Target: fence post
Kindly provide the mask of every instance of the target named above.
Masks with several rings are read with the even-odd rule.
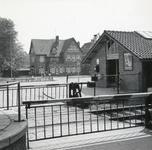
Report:
[[[94,80],[94,96],[96,96],[96,82]]]
[[[18,120],[20,123],[21,119],[21,115],[20,102],[20,81],[18,84],[18,90],[17,88],[18,92]]]
[[[149,128],[150,127],[150,123],[152,118],[151,117],[151,113],[149,109],[149,105],[152,97],[151,95],[147,97],[145,101],[145,128]]]
[[[68,98],[68,74],[66,77],[66,84],[67,82],[66,87],[66,98]]]
[[[9,85],[7,85],[7,110],[9,110]],[[8,84],[8,81],[7,82]]]

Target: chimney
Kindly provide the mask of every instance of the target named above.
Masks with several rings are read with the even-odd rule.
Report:
[[[59,36],[56,36],[56,41],[55,42],[56,44],[54,45],[58,46],[59,42]]]

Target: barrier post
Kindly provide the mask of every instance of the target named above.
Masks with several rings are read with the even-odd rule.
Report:
[[[7,110],[9,110],[9,86],[7,84]]]
[[[96,96],[96,82],[94,80],[94,96]]]
[[[21,119],[21,115],[20,102],[20,81],[18,84],[18,90],[17,88],[18,92],[18,120],[20,123]]]

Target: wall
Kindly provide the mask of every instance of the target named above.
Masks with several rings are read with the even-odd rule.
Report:
[[[8,146],[1,149],[0,150],[26,150],[26,137],[24,134],[22,137],[13,143]]]
[[[122,84],[121,86],[122,90],[131,91],[135,91],[139,92],[141,89],[141,76],[140,76],[142,72],[142,63],[139,59],[132,55],[133,61],[133,67],[132,71],[128,71],[124,70],[124,54],[125,52],[129,53],[122,47],[120,46],[118,47],[119,49],[119,65],[120,77],[122,80]]]
[[[106,87],[107,85],[106,76],[105,78],[106,72],[106,53],[105,48],[106,50],[106,45],[104,42],[100,47],[99,49],[93,58],[92,57],[90,68],[91,66],[90,71],[91,69],[91,74],[92,78],[95,74],[98,76],[99,76],[98,81],[96,83],[97,86],[100,87]],[[94,67],[96,64],[96,59],[98,59],[99,57],[99,73],[98,73],[94,71]]]
[[[142,71],[142,63],[139,59],[134,56],[132,56],[133,58],[133,70],[129,71],[125,71],[124,68],[124,52],[126,52],[128,53],[122,46],[118,45],[119,59],[119,66],[120,78],[122,79],[121,86],[121,90],[134,92],[138,92],[141,91],[141,85],[142,81],[141,77]],[[107,64],[106,45],[106,41],[105,43],[101,45],[101,46],[97,52],[94,56],[91,61],[91,69],[90,67],[91,72],[91,76],[93,76],[96,74],[100,76],[97,82],[96,81],[97,86],[103,87],[107,87],[107,81],[106,77],[107,73],[107,68],[106,70]],[[96,64],[96,59],[99,58],[99,67],[100,65],[99,73],[98,73],[94,71],[94,67]]]

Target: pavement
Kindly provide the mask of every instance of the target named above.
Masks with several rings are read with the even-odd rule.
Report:
[[[30,149],[37,150],[106,150],[151,150],[152,148],[152,131],[144,128],[145,127],[136,127],[132,128],[117,130],[101,132],[88,134],[73,136],[59,138],[44,140],[32,142],[30,142]],[[17,113],[14,112],[13,114],[13,110],[0,110],[0,139],[3,140],[3,136],[5,136],[5,133],[11,124],[12,120],[10,116],[14,116],[12,115]],[[11,132],[13,131],[12,129]]]
[[[45,140],[33,142],[30,142],[30,148],[34,150],[151,150],[152,148],[152,135],[151,131],[148,130],[143,128],[144,127],[136,127],[134,128],[124,129],[112,131],[109,131],[94,133],[82,135],[73,136],[69,137],[64,137],[56,139]]]

